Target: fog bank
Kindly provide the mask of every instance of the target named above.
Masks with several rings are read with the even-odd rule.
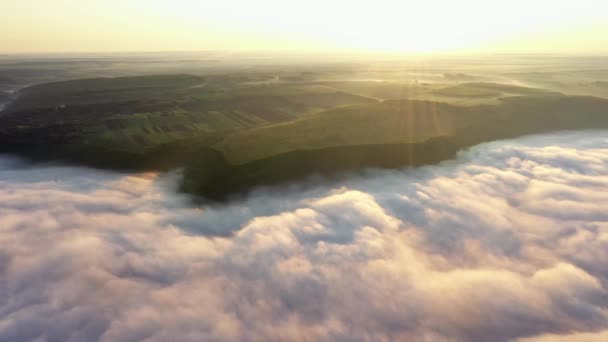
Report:
[[[81,168],[46,165],[32,166],[12,157],[0,157],[0,341],[140,341],[238,341],[363,340],[470,341],[602,341],[608,332],[608,207],[608,131],[596,131],[535,136],[480,145],[460,154],[458,159],[434,166],[398,171],[369,170],[339,182],[256,191],[243,200],[223,205],[194,207],[189,198],[176,192],[179,174],[122,174]]]

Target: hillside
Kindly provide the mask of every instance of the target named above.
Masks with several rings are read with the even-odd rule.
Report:
[[[227,75],[204,77],[184,75],[161,75],[58,82],[25,88],[0,116],[0,152],[18,153],[36,160],[57,160],[105,168],[139,170],[166,170],[178,167],[186,168],[182,190],[214,199],[223,199],[259,186],[302,179],[315,174],[330,175],[366,167],[398,167],[434,163],[453,157],[458,150],[483,142],[529,134],[566,129],[590,129],[608,127],[608,100],[593,97],[571,96],[532,88],[490,83],[465,83],[448,86],[438,84],[420,88],[415,98],[379,99],[361,94],[362,88],[373,89],[375,85],[359,82],[277,81],[271,77],[268,82],[252,82],[250,78]],[[459,100],[447,101],[452,97],[474,98],[464,105]],[[426,96],[443,101],[421,100]],[[395,83],[379,85],[383,90]],[[345,89],[358,89],[356,94]]]
[[[232,163],[241,164],[249,161],[295,150],[308,150],[329,147],[368,144],[397,143],[406,142],[410,143],[423,141],[432,137],[452,134],[456,128],[465,126],[483,116],[477,108],[468,110],[447,104],[427,101],[403,100],[395,100],[379,103],[341,107],[302,117],[291,121],[238,132],[229,136],[214,146],[225,154]]]
[[[68,140],[95,147],[102,146],[109,149],[138,153],[159,145],[196,137],[213,140],[239,130],[292,120],[299,116],[340,106],[367,103],[376,101],[363,97],[345,93],[326,87],[285,84],[281,86],[249,85],[241,79],[230,75],[205,78],[188,75],[146,76],[92,79],[57,82],[33,86],[21,90],[16,101],[10,104],[0,115],[0,134],[12,138],[7,142],[9,146],[22,143],[31,145]],[[7,152],[11,147],[5,146]]]
[[[466,108],[466,115],[477,118],[484,113],[486,118],[473,121],[461,127],[455,127],[449,135],[439,134],[423,141],[404,143],[387,143],[335,146],[312,150],[295,150],[285,153],[252,161],[239,165],[232,165],[224,161],[216,165],[217,172],[202,171],[207,165],[194,165],[186,170],[183,190],[217,199],[223,199],[227,197],[261,185],[269,185],[301,179],[313,175],[331,176],[341,172],[355,170],[368,167],[391,168],[432,164],[454,157],[459,150],[485,142],[516,137],[523,135],[563,130],[608,128],[608,100],[589,97],[528,97],[514,98],[499,106],[481,106],[474,109]]]

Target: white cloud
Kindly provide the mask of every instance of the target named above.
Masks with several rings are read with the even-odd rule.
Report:
[[[400,171],[368,171],[337,183],[319,183],[289,190],[259,191],[239,202],[200,208],[192,207],[187,197],[174,193],[177,175],[129,175],[55,166],[32,166],[2,157],[0,163],[0,341],[45,340],[49,341],[222,340],[349,340],[496,341],[508,340],[555,341],[579,336],[600,339],[608,328],[608,202],[608,140],[604,131],[541,136],[481,145],[461,154],[458,160],[436,166]]]

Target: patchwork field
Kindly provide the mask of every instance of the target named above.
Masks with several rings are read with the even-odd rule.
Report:
[[[186,167],[183,190],[218,199],[256,186],[305,177],[317,173],[327,174],[364,167],[394,167],[434,162],[448,158],[461,149],[484,141],[552,130],[608,127],[608,74],[581,71],[564,70],[557,66],[538,72],[530,65],[514,63],[512,68],[492,68],[482,64],[464,63],[428,65],[423,69],[383,63],[366,67],[360,65],[268,66],[203,74],[187,73],[94,78],[58,81],[26,87],[15,93],[3,92],[4,101],[9,103],[0,114],[0,151],[21,153],[35,159],[61,160],[103,167],[139,169],[163,169]],[[5,65],[13,82],[25,83],[28,73]],[[71,71],[33,63],[39,68],[54,70],[56,78],[69,77]],[[119,64],[111,63],[98,70],[112,74],[121,73]]]

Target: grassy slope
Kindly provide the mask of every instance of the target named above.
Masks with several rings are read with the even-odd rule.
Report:
[[[4,119],[0,123],[0,132],[10,130],[9,145],[26,139],[36,141],[38,135],[43,143],[49,143],[48,137],[74,140],[77,144],[84,144],[93,149],[100,147],[128,153],[142,153],[159,145],[197,137],[213,140],[239,130],[291,120],[297,116],[337,106],[364,103],[374,101],[367,98],[339,92],[329,87],[284,84],[280,85],[242,85],[231,76],[214,76],[210,79],[187,75],[148,76],[74,80],[39,85],[26,88],[19,93],[19,98],[2,114]]]
[[[236,132],[214,146],[225,154],[231,163],[242,164],[250,161],[296,150],[306,150],[345,145],[420,142],[435,136],[451,135],[456,128],[462,127],[484,118],[485,111],[492,111],[496,106],[475,105],[471,104],[466,108],[459,107],[433,101],[409,100],[388,100],[383,102],[379,102],[336,108],[302,117],[292,121]],[[559,96],[559,94],[539,89],[510,85],[487,83],[468,83],[439,88],[380,82],[331,82],[331,86],[360,92],[381,91],[390,94],[405,94],[417,98],[441,98],[432,94],[480,99],[497,98],[504,95]]]
[[[406,98],[416,100],[438,102],[444,102],[460,106],[475,106],[483,104],[499,104],[499,99],[507,96],[551,94],[553,92],[542,89],[525,87],[509,84],[492,83],[482,82],[471,82],[454,84],[452,83],[445,84],[441,83],[409,83],[389,82],[367,81],[356,81],[354,82],[328,82],[324,84],[333,88],[364,96],[368,96],[379,100],[400,99]]]
[[[390,100],[382,102],[338,89],[336,85],[292,84],[242,86],[228,77],[211,81],[185,75],[74,81],[32,87],[23,91],[20,98],[2,117],[0,124],[0,151],[19,152],[41,159],[59,159],[102,167],[140,169],[164,169],[186,166],[183,190],[218,199],[258,186],[297,179],[316,173],[326,174],[366,167],[393,167],[431,163],[450,158],[457,150],[485,141],[553,130],[608,127],[608,101],[590,97],[570,97],[517,87],[488,84],[467,84],[462,87],[492,89],[492,95],[477,96],[468,106],[456,106],[438,102],[414,100]],[[527,95],[495,100],[495,92]],[[446,98],[431,94],[436,87],[429,87],[421,97]],[[497,105],[481,105],[489,99],[496,101]],[[215,145],[221,152],[210,148]]]
[[[451,158],[461,149],[492,140],[510,138],[528,134],[540,133],[566,129],[587,129],[608,128],[608,100],[586,97],[523,97],[507,101],[501,106],[482,108],[487,117],[467,126],[456,128],[451,135],[435,137],[422,142],[408,143],[340,146],[313,150],[298,150],[234,166],[225,163],[216,167],[217,172],[209,172],[206,165],[194,165],[186,169],[182,190],[221,200],[255,187],[285,182],[316,174],[330,176],[340,172],[369,167],[389,168],[430,164]]]
[[[435,136],[451,134],[456,128],[464,126],[481,117],[479,110],[468,110],[442,103],[423,101],[395,100],[376,103],[336,108],[326,111],[302,117],[296,120],[239,132],[229,136],[214,147],[225,153],[230,162],[238,164],[295,150],[308,150],[336,146],[408,142],[420,142]]]

